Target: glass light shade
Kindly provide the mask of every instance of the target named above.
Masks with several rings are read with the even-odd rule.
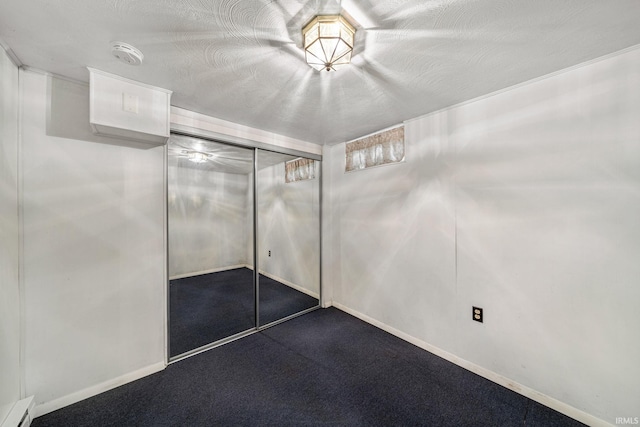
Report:
[[[207,161],[207,155],[203,153],[199,152],[192,152],[188,153],[188,160],[193,162],[196,163],[202,163]]]
[[[323,15],[317,16],[306,25],[302,30],[304,43],[306,62],[312,67],[317,70],[327,69],[327,71],[335,70],[336,66],[345,65],[350,63],[351,55],[353,48],[355,29],[346,19],[339,15]]]

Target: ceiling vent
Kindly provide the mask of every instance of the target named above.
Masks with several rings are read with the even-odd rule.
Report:
[[[136,66],[141,64],[144,57],[141,51],[134,47],[126,43],[120,42],[114,42],[112,46],[112,54],[121,61],[130,65],[134,65]]]

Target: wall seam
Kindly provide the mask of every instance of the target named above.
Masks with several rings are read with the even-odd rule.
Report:
[[[18,88],[17,105],[18,109],[17,132],[17,173],[18,239],[18,283],[19,305],[20,320],[19,325],[19,368],[20,398],[26,398],[26,313],[25,309],[26,305],[24,270],[24,183],[23,150],[23,97],[24,85],[23,80],[24,67],[18,67]]]

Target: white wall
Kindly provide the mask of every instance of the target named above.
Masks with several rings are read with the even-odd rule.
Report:
[[[248,230],[246,218],[251,216],[253,207],[247,195],[252,185],[249,175],[219,172],[196,167],[178,167],[178,159],[170,156],[168,177],[169,239],[169,267],[170,277],[179,276],[245,264],[252,264],[247,253],[247,241],[252,230]]]
[[[319,178],[289,183],[285,183],[285,171],[284,162],[258,170],[258,242],[260,271],[274,278],[282,279],[305,290],[312,296],[319,297],[319,270],[320,266],[319,249]],[[271,257],[267,256],[270,249]]]
[[[613,425],[616,417],[639,416],[640,342],[638,338],[640,285],[640,49],[636,49],[406,123],[407,163],[344,174],[344,143],[328,150],[330,214],[333,298],[336,303],[557,400]],[[472,304],[485,308],[484,325],[471,321]]]
[[[5,418],[15,402],[20,399],[20,307],[19,284],[19,229],[18,206],[18,96],[18,69],[11,61],[4,50],[0,47],[0,380],[0,425]]]
[[[146,150],[115,145],[124,142],[92,136],[88,121],[88,86],[21,70],[24,258],[25,324],[25,395],[36,395],[39,414],[164,366],[165,352],[165,319],[166,311],[163,184],[164,148],[159,147]]]

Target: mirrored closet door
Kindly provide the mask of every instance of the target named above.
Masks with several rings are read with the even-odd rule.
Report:
[[[258,170],[257,177],[257,203],[259,286],[259,325],[266,325],[319,305],[320,275],[320,237],[319,230],[320,212],[319,163],[315,160],[267,151],[258,150],[257,159]]]
[[[255,328],[255,292],[253,266],[253,214],[254,210],[253,193],[254,149],[243,148],[185,136],[171,135],[168,149],[168,238],[169,300],[169,340],[170,358],[242,332]]]
[[[172,134],[168,144],[167,201],[168,205],[169,341],[169,359],[175,360],[261,329],[275,323],[319,307],[320,285],[320,162],[298,156],[226,144],[188,136]]]

